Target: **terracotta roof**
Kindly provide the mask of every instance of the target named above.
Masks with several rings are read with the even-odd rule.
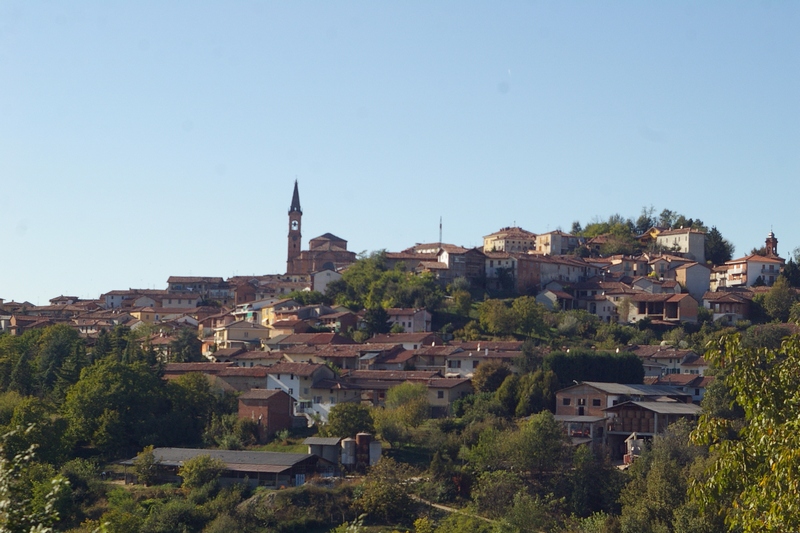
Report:
[[[747,256],[729,261],[726,262],[725,265],[729,265],[737,263],[748,262],[762,262],[784,264],[785,260],[781,258],[763,256],[756,254],[752,254]]]
[[[629,350],[629,351],[640,357],[647,358],[673,358],[682,359],[689,355],[695,355],[694,350],[689,350],[677,349],[671,346],[649,345],[641,345]]]
[[[257,389],[250,389],[252,390],[242,393],[239,397],[239,399],[250,400],[265,400],[277,395],[286,393],[281,390]]]
[[[463,347],[450,345],[437,345],[435,346],[425,346],[420,348],[415,351],[416,354],[422,356],[447,356],[455,353],[464,351]]]
[[[432,261],[421,261],[419,266],[431,270],[446,270],[450,267],[445,263]]]
[[[460,341],[458,342],[452,342],[451,345],[455,347],[459,347],[466,351],[472,351],[489,349],[491,351],[520,351],[524,341]]]
[[[352,370],[347,373],[348,379],[365,380],[388,381],[426,381],[430,379],[441,377],[441,374],[437,371],[404,371],[382,370]]]
[[[281,362],[269,367],[262,367],[270,374],[292,374],[300,376],[310,376],[317,371],[326,367],[325,365],[309,363],[287,363]]]
[[[447,357],[460,358],[468,358],[472,357],[476,358],[495,359],[503,359],[510,360],[522,356],[522,351],[504,351],[481,349],[482,350],[464,351],[455,353]]]
[[[279,352],[268,352],[257,350],[253,351],[246,351],[240,354],[232,357],[238,361],[241,360],[281,360],[284,356]]]
[[[347,241],[330,233],[326,233],[324,234],[319,236],[312,239],[310,240],[313,241],[319,240],[338,241],[342,241],[347,242]]]
[[[222,349],[218,349],[212,354],[216,357],[230,357],[238,355],[245,352],[245,348],[226,348]]]
[[[437,378],[429,380],[427,384],[429,388],[451,388],[455,387],[464,383],[469,383],[471,380],[467,378]]]
[[[273,323],[271,327],[274,329],[277,328],[294,327],[301,324],[305,324],[305,320],[295,319],[294,320],[288,319],[280,320]]]
[[[433,253],[429,253],[401,252],[386,252],[385,256],[387,259],[404,260],[422,260],[426,258],[435,259],[437,254]]]
[[[411,350],[405,350],[401,349],[395,353],[391,353],[386,357],[380,360],[380,363],[385,364],[401,364],[413,359],[416,355],[415,351]]]
[[[748,293],[720,292],[711,292],[709,291],[703,294],[703,299],[711,302],[730,303],[748,303],[752,298],[752,293]]]
[[[203,282],[210,283],[216,283],[220,284],[224,282],[223,277],[213,277],[191,276],[170,276],[167,281],[169,283],[199,283]]]
[[[517,256],[517,254],[513,254],[509,252],[495,251],[485,251],[484,254],[488,259],[496,259],[500,260],[505,259],[515,259]]]
[[[164,369],[166,373],[187,373],[191,372],[212,373],[218,373],[225,369],[233,367],[234,363],[225,362],[227,363],[170,363],[166,364]]]
[[[392,333],[377,335],[366,341],[366,344],[387,343],[398,343],[421,342],[431,337],[436,341],[443,342],[436,333],[430,332],[418,332],[416,333]]]
[[[350,339],[335,333],[303,333],[299,334],[293,334],[281,339],[280,344],[354,344],[355,342]]]
[[[692,233],[705,235],[705,232],[690,227],[688,228],[684,228],[665,230],[660,232],[657,236],[665,236],[687,234]]]
[[[221,371],[216,375],[220,377],[251,377],[264,378],[268,375],[267,368],[263,366],[243,367],[232,366]]]
[[[633,294],[629,297],[631,302],[666,302],[671,300],[674,295],[670,293],[660,293],[654,294],[641,292]]]
[[[536,234],[518,227],[514,226],[515,227],[508,227],[502,228],[498,231],[489,235],[483,237],[485,238],[497,237],[518,238],[535,238]]]
[[[396,315],[394,316],[401,315],[413,315],[419,312],[424,311],[424,309],[416,308],[389,308],[385,311],[391,316]]]
[[[311,386],[312,389],[330,389],[347,390],[360,389],[359,385],[345,381],[340,380],[336,379],[321,379]]]

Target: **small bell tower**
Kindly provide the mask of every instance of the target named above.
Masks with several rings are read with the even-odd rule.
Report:
[[[295,182],[291,205],[288,213],[289,217],[288,249],[287,258],[287,274],[295,274],[295,259],[299,258],[301,253],[301,232],[302,212],[299,199],[298,183],[296,179]]]
[[[777,249],[778,241],[774,234],[772,230],[768,234],[767,240],[766,238],[765,245],[766,255],[769,257],[777,257],[778,253]]]

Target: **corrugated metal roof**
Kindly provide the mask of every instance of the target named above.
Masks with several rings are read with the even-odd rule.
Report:
[[[619,410],[624,407],[634,405],[661,414],[672,414],[699,415],[702,409],[700,406],[691,403],[671,402],[649,402],[629,401],[603,410],[610,411]]]
[[[590,386],[609,394],[618,394],[632,396],[658,396],[681,395],[684,394],[672,387],[666,386],[660,386],[632,384],[628,385],[624,384],[601,382],[592,382],[586,381],[581,383]]]
[[[584,415],[555,415],[554,417],[557,421],[565,423],[594,423],[599,422],[605,420],[605,417]]]
[[[307,437],[303,442],[303,444],[308,445],[313,445],[334,446],[338,445],[341,441],[341,439],[337,437],[331,437],[327,438],[321,437]]]
[[[154,448],[153,453],[156,461],[166,466],[181,466],[185,461],[201,455],[207,455],[212,458],[222,460],[229,468],[238,464],[241,471],[242,465],[254,465],[278,467],[284,467],[280,471],[315,456],[308,454],[299,454],[275,452],[240,451],[185,448]],[[129,465],[133,463],[133,458],[120,463]]]

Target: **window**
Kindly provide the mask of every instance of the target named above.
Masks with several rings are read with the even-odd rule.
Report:
[[[601,401],[602,400],[594,398],[596,399],[592,399],[592,406],[595,407],[600,407],[601,405]]]
[[[437,392],[437,398],[439,399],[443,399],[444,397],[444,391],[440,390],[438,391]]]
[[[293,388],[289,388],[288,392],[290,396],[293,396],[294,393]]]
[[[309,389],[308,388],[304,388],[303,390],[303,394],[306,395],[310,394],[309,393]]]
[[[567,406],[569,406],[571,403],[571,399],[569,398],[563,398],[562,401],[562,405]]]
[[[586,399],[584,398],[579,398],[578,401],[578,405],[581,406],[585,406],[586,404]]]
[[[700,389],[698,388],[693,389],[695,390],[694,394],[695,396],[699,396],[700,394]]]
[[[313,399],[313,403],[315,404],[319,404],[322,403],[322,399],[321,396],[315,396]]]
[[[459,360],[451,360],[449,361],[448,362],[448,367],[451,368],[461,368],[461,361]]]

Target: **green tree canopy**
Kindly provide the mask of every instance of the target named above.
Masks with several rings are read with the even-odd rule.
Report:
[[[63,406],[63,412],[68,421],[70,434],[78,440],[88,442],[109,455],[132,449],[140,449],[147,444],[169,443],[181,437],[172,432],[163,422],[170,407],[165,394],[165,386],[161,379],[144,363],[127,364],[108,358],[84,370],[80,379],[69,391]]]
[[[705,256],[707,261],[714,265],[720,265],[732,259],[735,249],[733,244],[726,240],[714,225],[706,236],[705,245]]]
[[[725,368],[727,373],[723,378],[737,404],[744,409],[746,424],[735,426],[735,421],[704,412],[693,435],[695,442],[711,446],[712,460],[706,472],[708,477],[696,485],[698,496],[706,506],[725,506],[727,527],[738,528],[745,533],[769,531],[800,531],[800,513],[798,509],[800,432],[798,432],[796,406],[800,404],[797,370],[800,365],[800,336],[791,336],[775,349],[744,346],[738,334],[721,340],[705,356],[714,365]],[[736,438],[728,438],[732,432]]]
[[[374,433],[374,422],[369,407],[359,403],[349,402],[336,404],[332,407],[329,414],[327,423],[319,431],[327,436],[332,436],[344,438],[352,437],[361,432]]]
[[[178,474],[183,480],[182,486],[186,489],[190,490],[195,488],[199,488],[210,483],[216,482],[226,467],[225,463],[219,459],[211,458],[208,454],[203,454],[190,459],[185,462],[179,470]]]
[[[396,411],[399,416],[401,421],[407,426],[416,427],[428,418],[430,407],[428,400],[428,391],[426,386],[421,383],[416,383],[406,382],[391,388],[387,391],[385,405],[387,409]]]
[[[794,290],[790,286],[788,279],[783,276],[779,276],[769,291],[764,297],[763,303],[764,309],[770,318],[782,322],[788,321],[791,307],[798,300]]]
[[[559,389],[572,385],[573,381],[595,381],[634,384],[643,383],[644,371],[641,359],[634,354],[628,352],[618,353],[598,352],[572,349],[569,353],[559,351],[548,354],[544,359],[544,368],[551,370],[558,376]]]

